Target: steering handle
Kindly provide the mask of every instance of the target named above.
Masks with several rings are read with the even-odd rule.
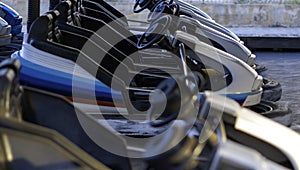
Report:
[[[169,27],[171,23],[172,19],[170,16],[166,15],[151,23],[147,30],[145,32],[139,39],[137,43],[137,48],[140,49],[144,49],[149,47],[156,43],[160,42],[163,38],[166,31]],[[146,44],[145,42],[146,40]]]

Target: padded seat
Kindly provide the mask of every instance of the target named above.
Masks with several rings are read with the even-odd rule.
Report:
[[[83,61],[78,63],[79,65],[93,75],[96,73],[95,77],[110,87],[112,78],[114,72],[117,67],[123,70],[124,75],[122,76],[127,76],[128,70],[127,66],[121,63],[120,59],[125,59],[125,55],[123,58],[116,58],[109,53],[108,53],[92,41],[85,37],[81,35],[77,34],[64,30],[60,30],[57,25],[55,18],[52,14],[60,14],[55,12],[43,15],[36,19],[32,25],[28,34],[27,42],[33,46],[41,50],[67,59],[75,62],[79,59]],[[123,89],[124,85],[121,79],[117,79],[117,88]],[[82,49],[87,45],[88,49]]]
[[[61,6],[67,5],[68,7],[66,8],[70,9],[69,13],[69,17],[73,20],[73,24],[82,27],[87,28],[95,32],[97,31],[106,24],[116,30],[116,32],[122,35],[127,39],[130,39],[135,45],[137,42],[137,37],[130,32],[127,28],[128,26],[126,18],[125,16],[115,9],[108,4],[107,5],[114,9],[118,14],[117,15],[122,17],[123,19],[124,17],[126,21],[123,21],[119,18],[114,15],[106,9],[102,7],[103,8],[97,8],[98,5],[102,6],[101,5],[92,1],[86,2],[87,1],[75,0],[67,0],[65,1],[60,3],[53,9],[55,9],[61,12]],[[91,20],[92,19],[93,24],[89,25],[84,24],[81,22],[88,22],[88,24]],[[88,5],[88,7],[81,5],[83,3],[91,4],[92,5]],[[103,23],[98,23],[98,21],[100,21]],[[101,10],[101,9],[105,9],[106,10]]]
[[[92,9],[87,8],[85,7],[81,7],[80,11],[84,11],[79,13],[78,9],[74,11],[75,5],[76,7],[76,2],[67,0],[67,1],[62,2],[55,7],[54,9],[60,12],[60,18],[64,18],[63,20],[69,24],[78,26],[98,33],[99,34],[98,30],[102,32],[99,33],[104,32],[100,29],[105,26],[109,28],[110,29],[115,31],[114,35],[115,34],[119,35],[119,37],[117,37],[117,40],[126,40],[129,45],[134,45],[126,48],[129,50],[134,49],[136,52],[137,50],[136,44],[138,40],[137,37],[124,27],[118,24],[118,22],[103,12]],[[94,15],[88,15],[85,13],[92,14]],[[111,40],[114,37],[110,37]],[[127,45],[124,42],[123,45]]]
[[[78,13],[76,15],[72,14],[70,9],[71,5],[71,1],[65,1],[60,4],[55,8],[59,13],[55,11],[51,13],[54,17],[54,22],[58,22],[58,28],[64,30],[83,35],[87,38],[89,38],[102,48],[110,55],[116,58],[121,62],[126,58],[128,59],[133,58],[138,58],[137,48],[135,42],[130,41],[132,40],[137,41],[136,37],[128,31],[123,28],[121,32],[120,27],[114,27],[113,27],[100,20],[85,16]],[[107,61],[111,63],[111,59],[106,59]],[[131,59],[130,62],[134,62]],[[119,28],[117,31],[116,28]],[[77,22],[74,21],[77,20]]]

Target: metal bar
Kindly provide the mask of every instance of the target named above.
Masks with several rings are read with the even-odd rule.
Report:
[[[29,32],[31,25],[35,19],[39,17],[40,15],[40,0],[29,0],[28,3],[28,12],[27,27],[27,32]]]

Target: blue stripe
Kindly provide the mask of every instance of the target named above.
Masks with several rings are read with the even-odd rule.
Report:
[[[256,92],[252,92],[237,94],[227,94],[223,95],[234,100],[240,103],[243,103],[247,98],[249,96],[255,95],[261,93],[260,91],[254,91]]]
[[[248,96],[256,95],[257,94],[261,93],[261,91],[257,91],[253,92],[243,93],[237,94],[239,93],[233,94],[222,94],[220,95],[225,96],[232,99],[233,100],[237,101],[239,103],[244,103]],[[202,99],[203,95],[203,93],[199,93],[198,96],[198,100],[200,101]]]
[[[93,80],[88,79],[63,72],[59,71],[49,68],[30,62],[26,60],[21,57],[16,57],[22,62],[22,67],[20,73],[20,81],[23,85],[27,85],[33,87],[49,91],[63,95],[68,96],[72,96],[72,90],[74,87],[73,83],[76,83],[76,94],[79,94],[83,96],[91,96],[90,87],[94,84],[95,92],[93,92],[98,100],[105,101],[112,101],[112,93],[115,100],[121,101],[122,97],[120,92],[112,90],[112,89],[101,82],[97,80],[94,82],[92,82]]]

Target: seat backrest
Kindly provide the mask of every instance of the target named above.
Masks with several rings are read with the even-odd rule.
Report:
[[[51,41],[53,37],[52,36],[52,25],[51,20],[52,16],[48,14],[49,15],[43,15],[37,18],[32,24],[28,33],[27,43],[28,42],[29,44],[31,40],[45,41],[47,40]]]
[[[72,24],[85,28],[86,28],[95,32],[102,28],[103,26],[107,26],[112,27],[115,32],[123,37],[122,39],[125,39],[136,46],[137,41],[138,41],[137,37],[130,32],[127,28],[122,26],[119,21],[112,17],[106,13],[93,8],[86,7],[82,7],[80,1],[80,0],[67,0],[57,5],[55,9],[59,11],[61,13],[65,13],[62,15],[68,15],[68,18],[72,18]],[[81,10],[78,10],[78,6],[81,6]],[[70,23],[70,19],[68,19],[69,24]],[[62,10],[64,11],[66,12],[62,12]],[[65,11],[67,10],[68,12]]]
[[[67,0],[68,1],[64,1],[55,6],[56,7],[52,10],[56,10],[59,11],[60,15],[59,13],[59,20],[62,22],[72,25],[74,25],[74,23],[72,15],[72,11],[76,10],[71,8],[76,8],[76,5],[75,7],[73,6],[71,1]]]
[[[123,18],[116,18],[110,15],[102,10],[97,10],[98,8],[95,9],[94,7],[97,6],[97,2],[95,6],[94,2],[84,2],[88,4],[89,5],[84,6],[80,4],[82,4],[82,1],[80,0],[66,0],[72,3],[70,8],[72,15],[75,13],[81,13],[85,15],[93,17],[103,21],[106,23],[110,23],[112,22],[118,24],[118,26],[124,27],[127,28],[129,24],[123,22],[125,21],[121,19]],[[75,18],[73,18],[76,25],[80,25],[79,21]],[[66,2],[65,0],[64,2]],[[89,7],[90,6],[92,7]]]
[[[63,30],[63,32],[58,26],[58,20],[57,18],[61,15],[58,10],[54,10],[46,13],[37,18],[33,23],[28,34],[27,42],[30,44],[34,41],[53,43],[56,43],[56,45],[66,45],[61,47],[67,48],[67,46],[72,47],[75,49],[81,50],[81,49],[87,40],[88,39],[78,34],[75,34],[71,32]]]
[[[56,6],[55,10],[59,10],[60,14],[59,18],[64,18],[61,21],[69,24],[78,26],[95,32],[107,42],[111,44],[112,50],[117,49],[128,56],[138,51],[136,44],[138,40],[136,36],[132,34],[129,30],[121,26],[116,22],[112,21],[112,19],[104,13],[91,9],[86,10],[98,15],[96,16],[90,16],[82,14],[78,12],[72,13],[72,9],[74,5],[71,1],[67,0],[68,1],[63,2]]]
[[[55,35],[60,36],[62,35],[60,34],[54,34],[53,31],[53,17],[50,13],[39,16],[33,23],[32,23],[29,31],[28,34],[26,42],[39,49],[46,52],[59,56],[66,58],[73,61],[76,61],[78,56],[80,52],[77,50],[73,48],[59,44],[59,42],[54,42],[61,39],[61,37],[58,37],[54,38]]]
[[[116,23],[110,23],[108,24],[101,20],[78,13],[74,14],[70,13],[71,7],[72,5],[70,1],[66,1],[56,6],[55,10],[59,11],[59,14],[57,18],[59,24],[59,28],[64,28],[70,30],[71,32],[75,32],[88,38],[92,37],[90,40],[94,41],[98,46],[104,50],[104,57],[99,64],[109,71],[113,74],[118,66],[124,65],[123,60],[128,59],[127,64],[123,67],[133,68],[133,62],[132,58],[137,59],[139,55],[137,52],[137,48],[135,44],[132,40],[137,41],[136,37],[132,33],[125,29],[121,27]],[[75,20],[81,21],[79,25],[75,22],[71,22]],[[71,19],[69,18],[79,18],[77,19]],[[92,32],[96,30],[98,32]],[[100,60],[94,59],[96,61]],[[100,53],[97,54],[100,55]]]

